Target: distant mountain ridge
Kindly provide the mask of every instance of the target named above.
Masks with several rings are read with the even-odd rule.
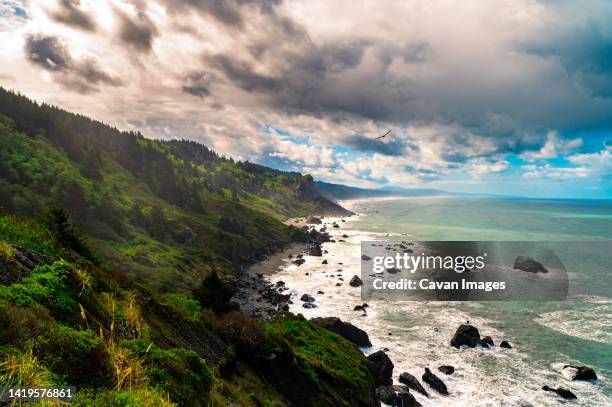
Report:
[[[423,188],[415,189],[407,189],[396,187],[387,187],[376,189],[370,189],[354,187],[338,184],[328,183],[320,181],[315,181],[315,187],[324,195],[331,199],[338,200],[354,199],[374,197],[382,197],[401,196],[405,197],[414,196],[436,196],[453,194],[448,192],[434,189],[427,189]]]

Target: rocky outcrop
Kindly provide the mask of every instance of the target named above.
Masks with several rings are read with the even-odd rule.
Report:
[[[425,368],[425,372],[422,377],[422,380],[426,383],[433,389],[437,392],[445,396],[449,394],[446,386],[443,381],[431,372],[429,368]]]
[[[569,400],[573,400],[577,399],[576,395],[569,390],[569,389],[561,387],[555,389],[548,386],[544,386],[543,385],[542,390],[556,393],[558,395],[564,399]]]
[[[17,245],[8,245],[13,250],[4,257],[0,257],[0,284],[7,285],[20,281],[24,277],[30,274],[35,267],[42,264],[49,264],[53,262],[53,259],[49,257]]]
[[[378,351],[367,356],[368,366],[371,372],[375,382],[375,386],[388,386],[392,385],[392,378],[394,365],[386,353],[382,351]]]
[[[459,348],[463,345],[474,348],[478,344],[480,339],[480,335],[478,329],[471,325],[463,324],[459,326],[451,340],[451,347]]]
[[[521,270],[526,272],[535,273],[541,272],[546,274],[548,271],[541,263],[527,256],[518,256],[515,260],[513,267],[515,269]]]
[[[363,285],[363,281],[356,275],[354,275],[351,279],[349,283],[350,286],[355,287],[359,287]]]
[[[302,258],[297,258],[299,259],[294,260],[292,263],[298,266],[300,266],[305,263],[306,260]]]
[[[314,318],[310,321],[340,336],[359,347],[371,347],[372,345],[366,332],[356,327],[350,323],[341,321],[339,318],[333,317],[329,317],[325,318]]]
[[[438,367],[438,371],[439,371],[447,375],[450,375],[454,373],[455,369],[453,366],[447,365],[443,365]]]
[[[592,368],[585,366],[581,366],[565,365],[562,369],[570,369],[574,370],[571,380],[574,381],[589,381],[593,382],[599,380],[595,372]]]
[[[399,382],[407,386],[411,389],[420,393],[429,398],[429,395],[417,378],[408,372],[405,372],[399,375]]]
[[[376,390],[376,395],[377,401],[393,407],[420,407],[421,405],[405,387],[401,386],[390,386],[379,386]]]

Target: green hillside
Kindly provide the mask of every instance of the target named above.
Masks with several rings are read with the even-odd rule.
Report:
[[[190,287],[213,268],[229,273],[286,243],[294,232],[277,220],[314,213],[342,213],[343,209],[322,197],[314,187],[312,177],[274,170],[254,164],[237,162],[221,157],[204,146],[190,141],[167,141],[149,140],[137,134],[120,132],[104,124],[45,105],[40,106],[22,96],[0,89],[0,212],[28,216],[40,216],[51,206],[64,208],[106,260],[131,277],[163,290]]]
[[[239,312],[229,301],[232,289],[228,284],[244,266],[304,235],[281,222],[288,217],[320,213],[346,214],[343,209],[320,195],[310,177],[227,159],[194,142],[150,140],[47,105],[39,105],[22,96],[0,89],[0,383],[17,386],[77,385],[78,397],[72,404],[92,406],[229,405],[373,405],[373,383],[363,356],[349,343],[299,317],[287,316],[266,325]],[[317,361],[312,355],[325,354],[325,360]]]

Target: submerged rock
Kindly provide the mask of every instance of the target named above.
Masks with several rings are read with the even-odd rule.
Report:
[[[366,332],[356,327],[350,323],[341,321],[339,318],[333,317],[329,317],[325,318],[313,318],[311,321],[319,326],[340,336],[359,347],[371,347],[372,345]]]
[[[428,393],[421,384],[416,377],[411,374],[407,372],[405,372],[399,375],[399,382],[420,393],[427,397],[429,397]]]
[[[361,258],[362,260],[366,261],[371,260],[371,257],[370,257],[366,255],[362,255]]]
[[[368,366],[371,372],[375,382],[375,386],[388,386],[392,385],[392,380],[393,370],[394,366],[388,355],[382,351],[378,351],[367,356]]]
[[[443,365],[438,367],[438,370],[443,373],[447,375],[450,375],[454,373],[455,369],[453,366],[447,365]]]
[[[564,399],[568,400],[572,400],[577,399],[576,395],[573,393],[568,389],[561,387],[555,389],[548,386],[544,386],[543,385],[542,390],[556,393],[558,395]]]
[[[458,348],[463,345],[474,348],[478,344],[480,339],[480,335],[478,329],[471,325],[465,324],[461,324],[457,329],[451,341],[451,346]]]
[[[546,274],[548,271],[541,263],[528,256],[518,256],[515,260],[513,267],[515,269],[521,270],[526,272],[535,273],[541,272]]]
[[[571,380],[574,381],[589,381],[593,382],[599,380],[595,372],[592,368],[585,366],[581,366],[565,365],[562,369],[575,369],[574,373]]]
[[[349,282],[350,286],[354,287],[358,287],[363,285],[363,281],[356,275],[354,275]]]
[[[315,298],[308,294],[303,294],[300,299],[304,302],[315,302]]]
[[[429,368],[425,368],[425,372],[422,376],[422,380],[426,383],[433,389],[439,393],[443,395],[447,395],[449,394],[446,386],[443,381],[431,372]]]

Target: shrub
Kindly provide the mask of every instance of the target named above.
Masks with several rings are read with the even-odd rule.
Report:
[[[109,358],[101,339],[90,330],[78,330],[58,324],[53,330],[35,342],[34,351],[46,364],[53,371],[64,377],[67,383],[72,383],[81,385],[86,384],[98,386],[108,382],[110,377],[109,366]]]
[[[94,254],[87,245],[84,238],[71,221],[70,217],[64,209],[52,207],[42,219],[44,225],[54,239],[58,246],[71,250],[98,265],[100,261]]]
[[[193,294],[203,308],[209,308],[216,312],[226,312],[238,309],[236,305],[230,302],[234,292],[232,287],[220,278],[216,270],[213,270],[210,274],[206,276],[199,287],[194,290]]]
[[[247,357],[260,356],[272,350],[271,336],[262,323],[238,311],[233,311],[222,316],[218,324],[218,328],[222,336],[227,342],[232,344],[237,354]]]
[[[17,344],[25,346],[29,340],[35,339],[44,334],[50,332],[54,324],[54,322],[50,316],[48,310],[40,306],[18,307],[8,304],[0,305],[0,346],[11,344]]]
[[[21,281],[10,286],[0,286],[0,299],[3,299],[15,305],[24,306],[39,304],[48,308],[57,316],[65,316],[73,314],[77,307],[77,302],[74,297],[68,286],[68,279],[73,267],[70,263],[63,261],[58,261],[50,265],[41,265],[36,267],[33,271],[31,275],[24,277]]]

